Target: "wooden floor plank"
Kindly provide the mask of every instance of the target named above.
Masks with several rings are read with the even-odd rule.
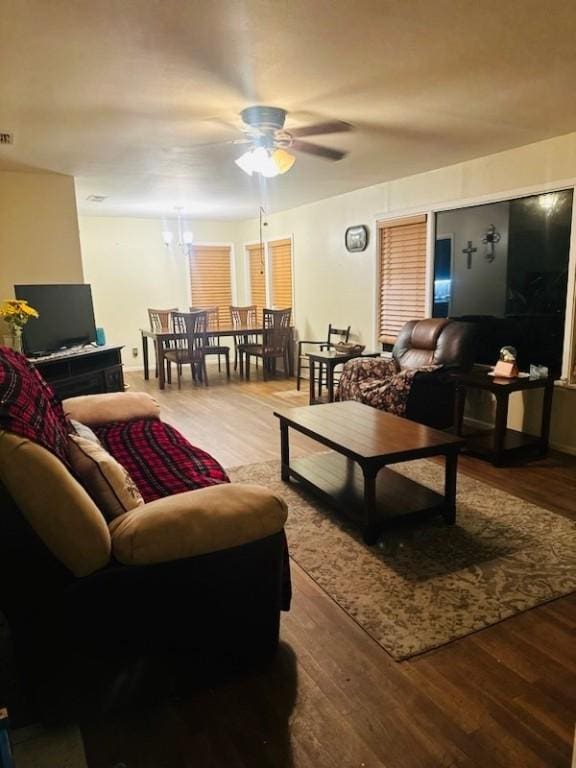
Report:
[[[283,615],[280,654],[268,672],[245,675],[209,690],[195,692],[182,700],[162,702],[149,709],[82,724],[90,768],[109,768],[122,760],[128,768],[324,768],[532,768],[570,768],[576,706],[576,594],[556,600],[419,657],[398,664],[341,609],[303,570],[293,565],[294,597],[292,612]],[[279,430],[273,409],[307,404],[307,394],[296,395],[293,380],[230,382],[211,372],[209,388],[198,387],[185,380],[179,392],[174,385],[159,393],[154,380],[145,385],[139,373],[126,376],[133,389],[150,391],[160,402],[164,418],[227,466],[279,459]],[[568,517],[576,517],[576,458],[553,453],[549,458],[519,467],[497,468],[466,455],[459,464],[462,472]],[[298,457],[325,449],[302,435],[291,436],[291,455]]]

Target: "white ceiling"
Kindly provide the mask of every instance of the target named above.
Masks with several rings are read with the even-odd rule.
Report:
[[[5,0],[0,4],[0,129],[15,132],[15,146],[0,148],[0,170],[46,170],[75,175],[80,211],[102,215],[158,216],[173,213],[175,205],[196,218],[253,218],[262,202],[269,210],[280,210],[383,181],[404,176],[576,130],[576,44],[576,2],[570,0],[239,0]],[[355,126],[354,132],[313,138],[315,142],[350,151],[339,163],[302,155],[288,174],[268,181],[264,190],[232,162],[243,150],[235,145],[196,146],[239,137],[239,110],[255,102],[288,108],[287,128],[335,118]],[[108,196],[102,204],[86,202],[90,194]]]

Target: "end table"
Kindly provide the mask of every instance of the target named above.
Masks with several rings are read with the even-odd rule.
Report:
[[[457,434],[461,436],[466,393],[468,389],[477,389],[488,391],[494,395],[496,400],[496,411],[493,431],[467,437],[467,451],[488,458],[496,466],[501,466],[511,459],[530,452],[540,456],[545,456],[548,450],[551,412],[554,389],[554,381],[552,377],[538,378],[523,374],[510,379],[490,376],[485,369],[474,369],[468,373],[455,374],[456,382],[456,408],[455,421]],[[514,392],[544,388],[540,430],[540,434],[536,436],[507,428],[507,420],[510,394]]]
[[[345,353],[340,353],[333,349],[306,353],[309,360],[309,405],[313,405],[328,402],[334,402],[334,371],[335,367],[357,357],[379,357],[381,352],[367,352],[347,354]],[[323,366],[326,370],[326,383],[327,397],[322,397],[322,384]],[[318,394],[316,394],[315,380],[316,378],[316,365],[318,365],[319,371],[319,379]]]

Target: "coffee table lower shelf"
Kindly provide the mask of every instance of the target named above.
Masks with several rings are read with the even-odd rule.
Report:
[[[376,478],[375,514],[372,520],[366,525],[366,509],[364,493],[364,476],[361,468],[355,461],[335,452],[312,455],[297,459],[289,459],[288,476],[297,480],[315,493],[328,504],[361,525],[366,543],[373,544],[381,532],[389,528],[412,523],[434,514],[443,514],[449,522],[453,522],[450,515],[446,516],[445,497],[386,467],[380,469]]]

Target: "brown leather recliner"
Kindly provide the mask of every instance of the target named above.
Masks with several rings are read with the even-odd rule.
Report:
[[[392,358],[388,360],[382,359],[358,358],[345,364],[340,382],[338,398],[342,400],[354,399],[432,427],[443,429],[452,426],[454,419],[455,380],[449,374],[471,368],[474,361],[475,347],[475,329],[472,324],[445,319],[410,320],[401,330],[392,351]]]

